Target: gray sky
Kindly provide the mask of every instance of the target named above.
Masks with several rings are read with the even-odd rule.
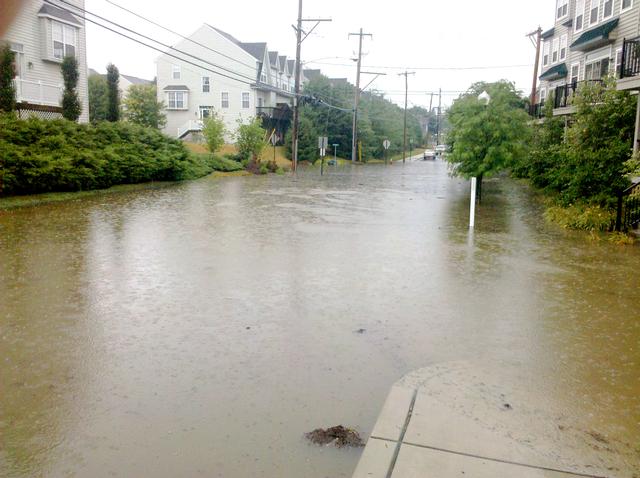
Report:
[[[404,79],[398,76],[400,69],[383,69],[378,67],[414,68],[417,74],[409,79],[410,104],[429,106],[430,96],[426,92],[436,91],[441,87],[446,93],[442,102],[448,104],[474,81],[508,79],[528,93],[531,87],[535,51],[526,35],[540,25],[544,30],[552,26],[555,0],[396,0],[391,2],[375,0],[304,0],[304,17],[331,17],[334,22],[322,24],[303,44],[303,61],[319,60],[308,68],[319,68],[330,77],[347,77],[355,84],[355,63],[349,60],[357,53],[357,38],[348,38],[348,32],[357,32],[361,26],[373,39],[365,39],[363,64],[366,70],[385,71],[389,76],[379,78],[371,87],[387,92],[388,97],[399,103],[403,101]],[[279,0],[275,2],[252,0],[182,0],[178,2],[164,2],[156,0],[111,0],[187,36],[205,22],[222,29],[244,42],[266,41],[271,49],[291,57],[295,56],[295,35],[291,26],[297,18],[297,0]],[[90,23],[88,29],[88,65],[102,73],[109,62],[115,63],[122,73],[152,79],[155,75],[155,60],[159,53],[136,44]],[[86,0],[86,9],[166,43],[173,44],[177,38],[111,5],[105,0]],[[505,66],[528,65],[523,67],[480,70],[427,70],[423,68]],[[363,86],[372,78],[364,77]]]

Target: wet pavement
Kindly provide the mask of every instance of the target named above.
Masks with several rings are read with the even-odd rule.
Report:
[[[210,178],[165,189],[116,194],[0,212],[0,477],[65,476],[347,477],[352,475],[362,451],[311,446],[302,437],[309,430],[343,424],[369,435],[392,384],[406,373],[430,365],[460,360],[493,365],[489,372],[507,383],[526,383],[572,423],[632,453],[640,451],[640,247],[618,247],[543,224],[540,207],[526,187],[509,180],[486,182],[475,234],[468,234],[468,183],[449,177],[442,162],[410,162],[405,165],[332,168],[323,179],[316,170],[302,172],[295,181],[287,176]]]

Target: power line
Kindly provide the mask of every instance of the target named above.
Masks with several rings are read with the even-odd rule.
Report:
[[[251,65],[235,58],[218,51],[204,44],[183,35],[146,17],[116,3],[110,0],[105,0],[106,2],[143,20],[168,32],[192,43],[233,61],[245,66],[252,68],[256,65]]]
[[[74,5],[65,0],[56,0],[85,13],[116,26],[121,29],[158,44],[164,47],[208,64],[214,67],[239,77],[248,79],[251,83],[255,83],[256,79],[234,71],[216,64],[192,54],[183,51],[135,31],[99,15],[93,13],[80,7]],[[45,3],[48,3],[59,8],[65,9],[50,0],[45,0]],[[92,21],[85,17],[86,20],[96,23],[95,21]],[[67,9],[66,9],[69,13],[75,13]],[[221,73],[216,73],[225,76],[227,76]],[[104,25],[99,24],[99,25],[104,27]],[[236,79],[231,77],[227,78]]]
[[[415,70],[442,71],[478,70],[506,69],[515,68],[530,68],[534,65],[528,64],[526,65],[522,64],[517,65],[487,66],[450,67],[411,67],[408,69]],[[395,70],[404,70],[406,67],[392,66],[366,65],[366,68],[371,68]],[[344,63],[316,62],[307,62],[309,63],[332,66],[339,66],[350,67],[351,65]]]

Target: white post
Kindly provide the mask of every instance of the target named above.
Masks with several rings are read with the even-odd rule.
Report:
[[[477,182],[477,178],[473,177],[471,180],[471,189],[470,212],[470,225],[469,227],[473,229],[475,226],[475,212],[476,198]]]
[[[39,95],[40,99],[39,103],[42,104],[44,99],[43,86],[42,81],[38,81],[39,89]]]

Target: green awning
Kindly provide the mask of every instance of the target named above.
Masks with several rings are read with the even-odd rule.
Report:
[[[567,77],[568,70],[566,64],[562,63],[554,66],[542,74],[538,79],[548,81],[553,81],[559,79]]]
[[[617,18],[585,32],[576,40],[571,44],[571,48],[580,51],[587,51],[604,45],[614,40],[609,38],[612,31],[618,26],[619,20]]]
[[[555,31],[555,28],[552,28],[548,30],[541,34],[541,38],[545,39],[550,37],[554,35]]]

